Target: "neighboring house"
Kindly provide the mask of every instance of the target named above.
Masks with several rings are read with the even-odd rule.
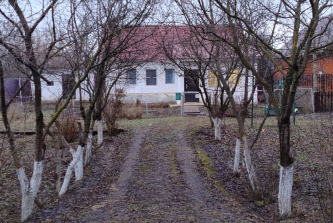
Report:
[[[319,48],[316,53],[310,54],[307,59],[307,64],[304,73],[299,82],[298,87],[307,87],[311,88],[315,91],[324,91],[328,92],[333,91],[332,87],[327,85],[328,86],[321,85],[319,82],[326,76],[333,76],[333,48],[331,44],[333,40],[333,24],[331,23],[332,15],[328,15],[328,16],[321,18],[316,29],[316,35],[319,35],[312,42],[312,48]],[[287,58],[290,56],[291,46],[293,45],[291,40],[280,49],[284,53]],[[280,72],[277,72],[274,77],[277,83],[279,81],[283,81],[283,78]],[[281,65],[283,69],[287,69],[288,67],[287,63],[283,61],[280,65]],[[305,30],[299,34],[299,40],[302,40]]]
[[[119,57],[121,61],[125,61],[133,65],[124,70],[111,72],[110,77],[115,76],[119,71],[123,73],[122,77],[117,83],[116,88],[124,90],[124,102],[133,103],[139,99],[142,103],[176,102],[176,93],[184,93],[185,97],[185,102],[201,102],[198,90],[191,79],[187,78],[184,70],[175,64],[174,61],[181,63],[187,64],[187,71],[194,72],[198,72],[198,67],[193,63],[191,63],[191,56],[185,54],[184,43],[188,38],[192,38],[190,28],[186,26],[143,26],[138,28],[132,40],[133,42]],[[44,76],[53,82],[49,86],[42,80],[42,100],[55,100],[63,95],[67,96],[71,88],[75,83],[74,78],[70,77],[66,70],[59,70],[55,69],[47,72]],[[245,76],[242,76],[238,84],[235,86],[231,83],[232,87],[237,87],[236,91],[234,95],[237,101],[240,101],[244,92]],[[209,87],[210,93],[214,92],[217,85],[217,80],[212,72],[207,71],[206,83]],[[89,100],[88,95],[84,90],[86,87],[86,83],[81,84],[83,100]],[[237,78],[237,69],[229,81],[231,82]],[[74,99],[79,100],[79,90],[77,90]],[[257,91],[254,96],[254,102],[257,103]],[[252,91],[252,85],[250,84],[248,91]],[[249,84],[252,83],[252,78],[249,78]],[[170,56],[175,60],[171,61]]]
[[[312,48],[319,48],[316,52],[309,55],[307,59],[307,63],[303,74],[299,80],[295,98],[296,107],[301,107],[304,111],[324,112],[333,111],[333,48],[330,44],[333,40],[333,23],[326,24],[332,19],[332,15],[327,16],[329,17],[321,18],[316,30],[317,38],[312,41]],[[280,92],[283,88],[284,78],[279,71],[274,75],[275,83],[275,89]],[[285,56],[289,57],[292,44],[291,39],[290,42],[282,47],[280,51],[284,52]],[[284,61],[280,63],[282,69],[288,70],[288,64]],[[301,33],[299,39],[303,38],[304,33]]]
[[[25,78],[5,78],[4,81],[5,90],[6,100],[7,101],[11,100],[15,95],[14,102],[21,102],[30,101],[32,100],[31,83],[29,80],[26,84],[24,83],[28,80]],[[16,94],[21,87],[22,87],[22,90],[17,94]]]
[[[61,69],[54,69],[50,70],[47,70],[43,75],[46,79],[50,81],[50,83],[49,84],[42,80],[41,84],[42,88],[42,100],[47,101],[52,101],[57,100],[61,97],[65,99],[68,95],[74,86],[76,82],[76,78],[72,76],[71,75],[67,70]],[[73,95],[73,99],[78,99],[79,97],[79,90],[77,89],[74,96]],[[89,99],[88,95],[84,92],[83,97],[84,101]],[[33,92],[34,86],[33,82],[31,82],[32,93]],[[84,85],[85,83],[81,84]]]

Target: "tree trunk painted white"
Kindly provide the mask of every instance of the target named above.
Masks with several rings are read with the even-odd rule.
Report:
[[[78,156],[78,160],[75,166],[75,177],[76,181],[78,181],[83,178],[83,148],[81,146],[77,146],[82,148],[80,153],[76,154]]]
[[[234,174],[238,174],[240,173],[239,169],[240,155],[240,140],[238,137],[236,140],[235,152],[234,163]]]
[[[88,134],[86,147],[85,160],[85,165],[89,164],[90,162],[91,155],[92,151],[92,141],[93,133],[93,129],[90,129],[89,133]]]
[[[251,159],[251,155],[248,144],[247,139],[245,135],[244,136],[243,134],[242,139],[244,150],[244,157],[247,170],[248,174],[249,174],[249,178],[251,186],[254,192],[258,192],[259,190],[259,186],[257,180],[255,171],[254,166]]]
[[[291,214],[291,198],[292,194],[293,176],[294,167],[293,164],[290,166],[285,167],[281,166],[280,168],[280,172],[279,191],[278,195],[279,209],[279,214],[281,218],[289,217]]]
[[[103,142],[103,129],[104,121],[102,120],[98,120],[98,146],[100,146]]]
[[[63,184],[62,185],[61,190],[60,188],[59,196],[63,195],[67,190],[68,186],[72,173],[80,158],[80,156],[82,160],[82,158],[83,148],[79,145],[76,152],[72,151],[71,152],[73,156],[73,159],[69,165],[67,169]]]
[[[221,129],[222,125],[222,119],[220,118],[213,118],[215,133],[215,140],[221,141],[222,139]]]
[[[41,182],[43,170],[43,161],[34,161],[34,168],[32,177],[29,185],[29,182],[24,170],[22,167],[16,170],[20,184],[22,196],[21,213],[21,221],[23,221],[27,219],[31,214],[33,210],[34,204],[34,202],[37,196]]]

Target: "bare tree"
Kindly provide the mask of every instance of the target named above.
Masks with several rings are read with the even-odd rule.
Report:
[[[219,85],[223,88],[234,112],[238,124],[239,134],[238,139],[236,139],[235,158],[234,170],[236,174],[238,173],[240,156],[240,139],[243,143],[244,147],[244,153],[245,161],[252,189],[256,195],[260,195],[260,187],[256,175],[253,162],[251,158],[250,147],[247,140],[244,121],[247,114],[247,108],[252,99],[255,88],[252,88],[250,97],[248,94],[249,89],[248,84],[248,72],[245,76],[245,92],[241,101],[236,101],[236,100],[233,94],[236,87],[228,81],[228,80],[234,70],[225,69],[225,61],[222,61],[221,57],[227,52],[235,58],[240,61],[239,57],[232,46],[226,41],[222,41],[211,33],[215,33],[230,41],[234,40],[244,44],[246,39],[236,30],[238,35],[233,38],[231,34],[232,32],[232,27],[225,25],[221,20],[225,18],[215,18],[215,13],[213,5],[209,2],[204,3],[199,1],[199,4],[191,1],[175,1],[182,12],[184,18],[188,24],[194,27],[200,27],[214,49],[211,53],[213,70],[216,70]],[[239,72],[236,76],[236,84],[241,77],[243,72]],[[242,100],[243,106],[238,106],[237,103],[241,103]],[[242,50],[246,50],[248,47],[243,46]],[[241,109],[238,107],[244,107]]]
[[[71,100],[75,92],[88,77],[92,69],[113,57],[120,54],[134,33],[135,28],[147,19],[153,7],[153,1],[137,1],[133,2],[123,1],[109,1],[100,3],[104,11],[99,20],[93,19],[98,13],[94,2],[81,1],[61,2],[55,0],[43,2],[41,10],[35,9],[30,1],[24,3],[10,0],[1,2],[0,19],[10,25],[7,30],[0,30],[0,45],[15,59],[16,63],[23,65],[29,70],[28,77],[32,79],[34,86],[34,98],[36,122],[35,155],[34,167],[32,177],[29,182],[22,165],[11,132],[9,123],[5,124],[11,147],[12,153],[21,187],[22,197],[22,221],[29,217],[32,212],[41,182],[43,170],[43,163],[46,146],[44,142],[47,135],[53,135],[50,128]],[[81,68],[82,73],[77,75],[76,82],[63,102],[58,101],[55,112],[49,121],[45,124],[42,109],[42,81],[51,83],[44,75],[48,62],[61,52],[66,56],[73,48],[77,49],[76,54],[80,60],[74,61],[74,65],[71,71],[74,75]],[[79,165],[82,161],[82,153],[89,130],[91,117],[97,98],[101,91],[101,85],[104,81],[103,76],[97,81],[96,90],[88,109],[85,113],[87,118],[82,138],[77,150],[71,150],[74,158],[69,168],[70,173],[75,166],[77,180],[81,178],[83,172]],[[47,28],[50,37],[43,51],[36,46],[37,30]],[[83,23],[75,21],[73,30],[63,26],[79,18],[78,14],[82,13],[82,9],[87,9],[86,24],[87,29],[80,29]],[[66,8],[69,4],[73,6],[68,14],[60,15],[56,8],[62,7]],[[65,181],[62,187],[67,189],[70,174],[66,174]],[[84,45],[76,44],[75,39],[88,39]],[[8,106],[2,99],[3,110],[3,117],[5,117]],[[89,54],[83,54],[82,47],[90,48]],[[110,49],[108,53],[104,50],[107,42],[110,42]],[[65,23],[62,17],[69,18]],[[88,15],[93,22],[89,24]],[[62,188],[59,193],[64,193]]]
[[[8,30],[1,30],[0,37],[0,45],[19,63],[26,67],[31,71],[28,77],[33,79],[34,89],[36,125],[35,153],[33,174],[30,183],[25,173],[16,149],[8,121],[6,124],[6,109],[8,106],[2,99],[2,113],[4,120],[11,147],[12,153],[21,187],[22,199],[22,221],[26,219],[32,212],[34,204],[41,182],[43,170],[43,164],[45,148],[44,140],[48,130],[44,130],[44,121],[42,109],[41,91],[42,93],[41,84],[42,80],[49,82],[42,74],[46,61],[54,55],[54,48],[57,42],[56,33],[53,33],[53,38],[48,47],[44,58],[37,59],[34,43],[34,34],[37,28],[47,16],[51,16],[51,27],[55,28],[54,17],[54,11],[57,1],[51,1],[33,16],[29,15],[26,11],[22,9],[22,3],[10,0],[2,3],[0,12],[2,21],[5,20],[10,25]],[[4,92],[2,92],[2,98],[5,98]]]
[[[69,60],[73,70],[75,70],[80,79],[88,76],[85,89],[81,86],[79,91],[86,91],[89,96],[89,104],[87,108],[84,108],[81,97],[80,108],[82,117],[84,121],[83,133],[75,153],[73,153],[73,159],[67,170],[66,175],[59,194],[59,197],[66,192],[71,175],[74,169],[76,180],[80,180],[83,176],[83,155],[84,147],[86,156],[85,163],[89,163],[92,149],[92,130],[96,119],[99,121],[99,130],[102,126],[102,111],[107,103],[107,99],[114,85],[125,72],[118,72],[112,78],[111,82],[106,90],[106,81],[110,75],[120,68],[125,66],[122,63],[126,56],[141,39],[137,37],[142,35],[142,33],[138,33],[139,27],[148,17],[154,8],[154,2],[144,0],[135,2],[121,1],[111,1],[79,3],[73,2],[73,9],[81,7],[81,15],[73,16],[71,22],[71,28],[74,34],[88,32],[83,38],[77,39],[75,35],[71,37],[79,42],[73,45],[72,52],[75,54],[70,54]],[[86,18],[80,23],[78,18]],[[89,17],[89,24],[86,23]]]
[[[329,10],[332,6],[331,1],[305,1],[301,0],[297,1],[238,1],[230,0],[226,1],[214,0],[208,1],[212,8],[206,6],[207,1],[197,0],[197,9],[201,14],[201,21],[209,24],[220,23],[228,24],[233,29],[230,33],[231,38],[227,38],[215,31],[210,32],[219,40],[228,43],[235,51],[244,65],[250,70],[257,80],[264,86],[272,100],[272,104],[276,112],[279,132],[280,150],[280,165],[279,206],[279,212],[281,217],[286,217],[291,215],[291,201],[293,177],[294,165],[294,159],[292,156],[290,138],[291,133],[290,126],[290,117],[299,79],[303,74],[307,63],[311,54],[328,46],[333,43],[328,38],[331,34],[330,29],[332,17],[327,16]],[[252,64],[251,60],[243,49],[243,42],[237,41],[240,32],[247,33],[252,41],[248,42],[258,54],[265,54],[275,66],[282,76],[284,80],[282,97],[281,102],[274,98],[274,90],[270,84],[261,76],[257,68]],[[215,20],[210,19],[213,12],[216,17]],[[313,41],[316,41],[321,43],[314,46]],[[281,50],[281,43],[285,46]],[[327,41],[318,41],[323,38]]]
[[[224,88],[219,80],[217,71],[215,65],[215,60],[214,55],[216,48],[212,43],[209,36],[204,31],[203,26],[197,26],[190,24],[185,25],[165,27],[165,33],[162,37],[161,44],[168,59],[184,72],[185,81],[188,79],[193,82],[200,94],[203,104],[208,110],[212,126],[215,130],[215,139],[220,141],[222,138],[221,130],[222,126],[222,120],[228,108],[230,102]],[[235,56],[226,45],[222,46],[224,53],[220,55],[223,65],[223,74],[228,81],[230,79],[236,69],[242,70],[239,66],[239,62]],[[233,84],[237,86],[239,81],[239,77],[238,75],[234,81],[233,79]],[[235,86],[232,90],[232,95],[237,90]]]

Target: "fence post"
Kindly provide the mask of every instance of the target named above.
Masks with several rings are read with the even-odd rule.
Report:
[[[184,115],[184,103],[185,97],[184,93],[181,93],[181,115]]]

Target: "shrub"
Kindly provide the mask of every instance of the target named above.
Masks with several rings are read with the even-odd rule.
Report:
[[[58,119],[63,136],[65,137],[66,141],[70,143],[75,141],[77,138],[79,130],[78,127],[77,121],[77,117],[74,115],[71,114],[69,115],[60,116]]]
[[[120,91],[116,91],[115,95],[109,99],[107,104],[103,112],[104,119],[106,123],[108,132],[109,135],[113,135],[117,133],[118,129],[116,121],[120,118],[121,118],[122,109],[123,105],[121,101],[121,97]]]
[[[141,106],[141,103],[138,103],[134,104],[126,105],[123,109],[123,110],[121,114],[121,118],[125,118],[129,120],[138,119],[142,119],[142,115],[143,109]]]

